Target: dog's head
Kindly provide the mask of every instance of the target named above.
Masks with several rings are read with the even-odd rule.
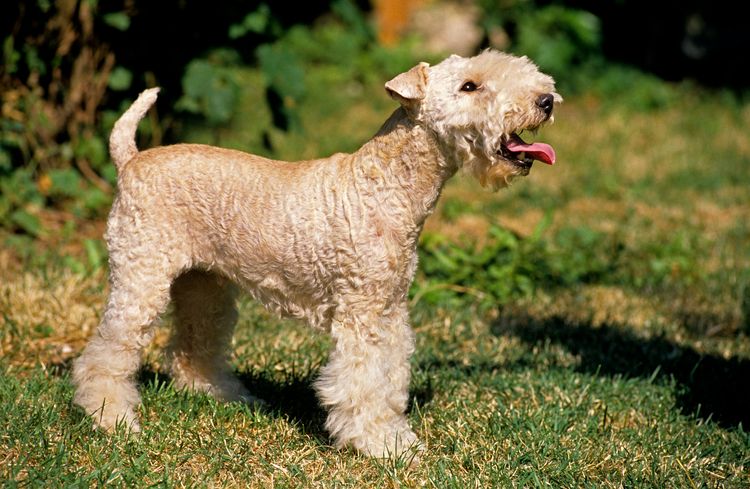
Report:
[[[542,125],[553,120],[554,105],[562,101],[562,97],[556,93],[554,79],[543,73],[526,57],[517,57],[492,50],[487,50],[474,57],[466,58],[454,55],[432,67],[423,62],[386,83],[385,88],[391,96],[399,101],[411,118],[434,132],[457,166],[467,168],[482,184],[496,189],[506,186],[514,177],[527,175],[535,159],[552,165],[556,159],[552,146],[542,143],[526,144],[519,135],[524,131],[534,132]]]

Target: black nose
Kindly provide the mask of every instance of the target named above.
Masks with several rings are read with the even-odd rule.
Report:
[[[554,96],[548,92],[547,94],[543,94],[538,97],[536,101],[537,106],[541,108],[547,116],[551,115],[553,110],[554,102]]]

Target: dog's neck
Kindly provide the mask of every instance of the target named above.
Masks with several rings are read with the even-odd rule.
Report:
[[[361,168],[362,173],[376,182],[379,178],[388,187],[390,192],[400,205],[406,205],[410,210],[413,221],[420,229],[425,220],[433,211],[446,181],[457,172],[458,166],[453,163],[433,133],[411,119],[403,108],[398,108],[383,125],[376,135],[354,154],[355,160],[369,162],[369,168]]]

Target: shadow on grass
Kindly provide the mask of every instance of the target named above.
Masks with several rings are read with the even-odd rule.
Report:
[[[318,401],[312,386],[313,377],[292,378],[281,381],[269,378],[260,373],[240,373],[239,377],[250,393],[268,402],[267,411],[271,413],[277,413],[287,418],[297,425],[306,434],[315,438],[323,444],[329,444],[329,437],[323,426],[326,414]]]
[[[327,413],[320,405],[313,387],[314,376],[280,382],[266,378],[261,375],[254,375],[245,373],[238,376],[251,393],[261,398],[267,402],[271,411],[276,411],[287,417],[298,424],[305,433],[326,442],[329,440],[328,432],[323,428]],[[411,413],[415,405],[425,405],[433,396],[432,386],[429,382],[423,386],[411,386],[407,411]]]
[[[297,378],[281,381],[269,378],[260,373],[238,372],[238,377],[251,394],[261,399],[268,404],[262,410],[272,416],[276,415],[285,417],[297,425],[304,434],[314,437],[323,444],[327,444],[329,439],[327,433],[324,428],[325,412],[319,404],[312,386],[312,378]],[[172,381],[171,375],[146,368],[141,368],[138,374],[137,383],[141,386],[150,386],[169,385]]]
[[[725,427],[733,427],[741,422],[745,428],[750,426],[750,397],[746,394],[750,380],[750,361],[734,357],[726,359],[716,355],[702,354],[691,348],[677,344],[662,338],[641,338],[614,325],[596,327],[590,324],[573,323],[561,317],[553,317],[541,320],[530,317],[516,310],[513,316],[496,322],[490,327],[494,335],[512,335],[531,345],[548,340],[561,345],[582,359],[578,371],[603,375],[620,375],[646,378],[672,376],[680,386],[677,395],[678,406],[684,414],[697,416],[705,420],[711,419]]]
[[[264,400],[267,404],[264,410],[271,415],[279,415],[285,417],[297,425],[303,433],[316,439],[323,444],[330,444],[330,438],[324,427],[327,412],[320,406],[313,387],[314,375],[283,380],[271,379],[260,373],[239,372],[238,377],[251,394]],[[154,371],[150,369],[142,368],[139,372],[137,381],[140,386],[153,385],[169,385],[173,379],[167,374]],[[432,397],[432,387],[429,382],[426,386],[413,388],[410,393],[407,411],[411,412],[415,405],[425,405]]]

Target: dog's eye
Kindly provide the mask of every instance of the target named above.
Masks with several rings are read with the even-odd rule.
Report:
[[[461,86],[460,90],[464,92],[471,92],[476,91],[478,87],[475,83],[471,81],[467,81]]]

